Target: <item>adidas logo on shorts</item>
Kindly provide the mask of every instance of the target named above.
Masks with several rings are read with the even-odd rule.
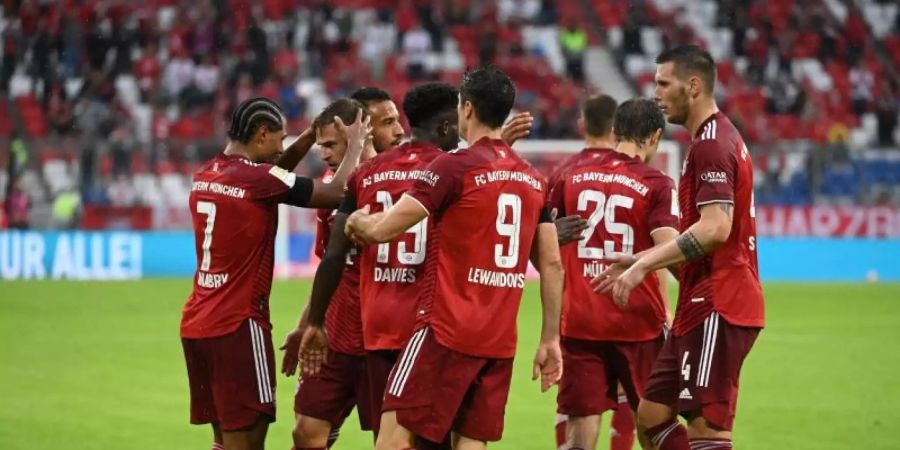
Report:
[[[684,388],[679,395],[679,399],[681,399],[692,400],[693,398],[690,392],[687,388]]]

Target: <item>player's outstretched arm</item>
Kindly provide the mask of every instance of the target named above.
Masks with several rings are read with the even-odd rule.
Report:
[[[427,217],[428,211],[416,200],[408,195],[403,195],[399,201],[383,213],[369,214],[369,207],[367,206],[353,213],[347,221],[346,234],[354,239],[367,244],[388,242],[398,236],[423,219]]]
[[[345,266],[347,254],[353,245],[343,232],[348,215],[338,212],[334,217],[331,231],[325,253],[316,271],[313,283],[309,305],[309,325],[303,336],[299,351],[304,373],[311,374],[317,373],[327,354],[327,341],[324,330],[325,317],[330,301],[340,282]]]
[[[700,219],[683,233],[673,240],[652,249],[640,258],[617,278],[612,286],[614,300],[621,305],[625,304],[632,289],[637,286],[650,271],[677,265],[686,261],[693,261],[704,257],[726,242],[731,232],[733,208],[732,203],[720,202],[700,205]]]
[[[329,183],[318,180],[314,180],[312,193],[307,206],[314,208],[336,208],[340,203],[347,180],[359,163],[360,157],[366,145],[367,140],[370,139],[371,129],[369,125],[370,117],[363,118],[361,109],[352,125],[345,125],[339,117],[335,116],[335,125],[339,132],[344,135],[348,143],[347,151],[343,160]]]
[[[563,369],[560,345],[560,315],[563,287],[563,277],[564,273],[559,250],[556,226],[551,222],[539,223],[531,252],[531,259],[540,276],[540,287],[542,306],[542,323],[541,340],[534,360],[533,379],[541,378],[541,390],[545,391],[558,382],[561,377]]]
[[[310,127],[303,131],[285,150],[275,163],[275,165],[288,171],[293,171],[299,163],[309,152],[315,143],[315,131]]]

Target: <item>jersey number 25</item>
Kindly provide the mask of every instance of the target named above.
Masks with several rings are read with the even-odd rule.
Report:
[[[605,254],[616,253],[614,240],[604,240],[603,248],[591,247],[587,245],[595,230],[602,220],[607,236],[614,234],[621,236],[622,248],[620,252],[629,255],[633,254],[634,232],[632,227],[626,223],[616,222],[616,208],[632,209],[635,199],[622,195],[614,194],[607,197],[605,193],[593,190],[584,190],[579,194],[577,207],[577,211],[589,211],[589,206],[592,202],[595,206],[588,219],[588,229],[584,232],[583,237],[578,243],[578,257],[586,259],[603,259]]]

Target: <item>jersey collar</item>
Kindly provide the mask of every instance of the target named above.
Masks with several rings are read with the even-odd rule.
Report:
[[[701,123],[696,132],[693,138],[695,140],[701,135],[705,126],[710,122],[714,120],[719,118],[721,111],[717,111],[712,114]]]

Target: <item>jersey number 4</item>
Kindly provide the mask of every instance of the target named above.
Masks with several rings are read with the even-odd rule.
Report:
[[[204,239],[202,245],[203,254],[200,269],[207,272],[210,268],[211,262],[211,251],[210,253],[213,237],[213,231],[215,224],[216,212],[216,208],[215,204],[210,202],[198,201],[197,204],[197,213],[206,215],[206,225],[204,231]]]
[[[427,228],[428,218],[426,217],[419,222],[408,229],[407,233],[413,234],[414,238],[411,251],[408,247],[406,242],[401,241],[397,243],[397,259],[401,264],[408,265],[418,265],[424,262],[426,254],[427,234]],[[388,263],[390,256],[390,242],[379,244],[377,251],[377,263]],[[389,192],[385,191],[376,191],[376,199],[383,207],[384,211],[388,210],[393,205],[393,200]]]
[[[616,253],[614,240],[604,240],[604,248],[591,247],[587,245],[595,230],[602,220],[607,236],[614,234],[621,235],[622,248],[620,253],[629,255],[633,254],[634,232],[632,227],[625,223],[616,222],[615,212],[617,207],[631,209],[635,201],[631,197],[615,194],[608,197],[602,192],[593,190],[584,190],[579,194],[577,207],[577,211],[589,211],[589,206],[592,202],[595,206],[588,219],[588,228],[585,232],[582,239],[578,242],[578,257],[588,259],[603,259],[605,254]]]

